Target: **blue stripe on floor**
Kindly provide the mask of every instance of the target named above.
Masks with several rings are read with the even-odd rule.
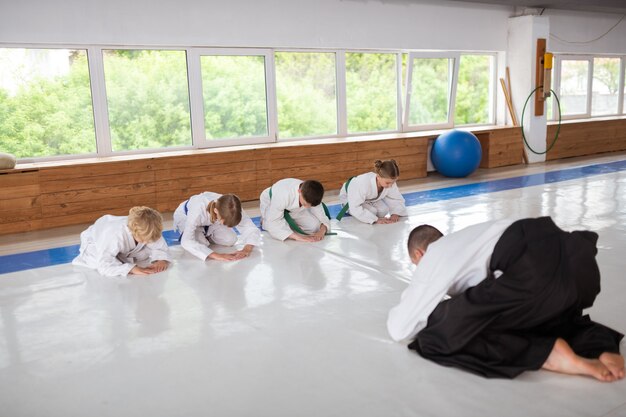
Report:
[[[523,176],[456,186],[404,194],[407,207],[431,202],[440,201],[520,188],[565,181],[626,170],[626,160],[614,162],[567,169]],[[0,256],[0,274],[68,263],[78,255],[78,245],[62,247],[10,255]],[[169,230],[163,233],[165,239],[170,246],[179,244],[177,231]],[[328,207],[333,218],[338,214],[341,205],[337,204]],[[259,216],[252,219],[258,227],[260,222]]]

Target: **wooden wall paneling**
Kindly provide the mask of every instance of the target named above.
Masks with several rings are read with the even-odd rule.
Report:
[[[516,165],[522,163],[523,142],[519,126],[503,129],[494,129],[487,135],[483,132],[476,135],[481,143],[481,147],[483,151],[483,157],[479,166],[482,168],[490,168],[503,166]]]
[[[235,193],[244,201],[258,198],[259,181],[266,183],[270,181],[268,172],[269,164],[268,157],[270,153],[266,150],[243,150],[241,151],[195,155],[191,158],[181,157],[174,157],[162,164],[163,169],[156,170],[156,183],[157,205],[159,210],[167,211],[174,210],[180,203],[193,195],[206,191],[222,193]]]
[[[246,201],[258,199],[260,192],[256,184],[252,185],[241,183],[214,185],[210,187],[200,186],[196,186],[185,188],[184,192],[177,190],[160,190],[157,192],[158,198],[158,203],[159,210],[169,211],[173,211],[182,201],[186,200],[192,196],[207,191],[209,191],[223,194],[230,193],[236,194],[242,201]]]
[[[97,176],[77,176],[83,174],[82,170],[78,170],[74,175],[69,175],[62,179],[50,180],[48,176],[48,170],[42,170],[41,181],[41,191],[44,193],[54,193],[79,190],[87,190],[97,188],[103,188],[111,186],[139,184],[149,183],[154,181],[154,171],[136,172],[113,172],[109,171],[105,174]]]
[[[84,213],[90,213],[99,212],[103,210],[128,209],[134,206],[148,206],[153,207],[156,202],[155,194],[151,192],[147,194],[133,194],[124,196],[110,197],[80,201],[67,202],[42,206],[42,216],[44,219],[48,217],[56,217]]]
[[[207,161],[206,163],[199,165],[191,165],[186,167],[160,170],[155,171],[155,180],[159,181],[177,179],[182,179],[198,177],[208,178],[224,174],[245,172],[250,171],[255,171],[261,168],[255,161],[249,161],[222,163],[211,162]]]
[[[40,219],[34,220],[16,220],[12,222],[2,223],[0,229],[0,235],[4,235],[8,234],[26,232],[40,230],[44,228]]]
[[[64,226],[93,223],[98,218],[108,214],[113,215],[124,216],[128,215],[129,208],[134,206],[130,204],[130,207],[122,207],[111,209],[104,209],[69,215],[65,215],[54,217],[49,217],[42,220],[41,229],[45,229]]]
[[[129,208],[136,205],[154,206],[156,202],[155,197],[154,174],[151,159],[94,164],[79,164],[72,166],[54,167],[42,170],[41,177],[42,206],[41,208],[43,228],[94,221],[104,213],[116,213],[127,214]]]
[[[299,158],[317,155],[336,155],[350,152],[352,147],[357,144],[354,142],[326,144],[306,144],[306,142],[302,142],[299,146],[277,146],[269,149],[271,160],[286,158]]]
[[[71,178],[80,178],[99,177],[114,174],[119,174],[142,173],[152,170],[153,160],[152,158],[149,159],[142,159],[126,161],[113,161],[90,163],[85,163],[46,168],[42,168],[42,180],[50,182],[53,181],[65,181]]]
[[[353,147],[347,143],[335,144],[311,145],[291,147],[278,147],[270,150],[270,165],[271,185],[277,181],[284,178],[314,179],[321,182],[327,191],[339,187],[345,176],[355,168],[355,161],[356,155]],[[259,192],[263,191],[266,187],[262,187]]]
[[[40,206],[23,209],[13,209],[0,211],[0,223],[3,228],[5,224],[12,223],[30,221],[41,220],[42,216],[42,210]]]
[[[405,147],[403,148],[389,148],[382,151],[374,151],[368,150],[362,151],[358,151],[358,155],[357,159],[360,161],[366,161],[372,164],[372,167],[375,160],[382,160],[397,159],[398,157],[405,156],[414,157],[412,158],[420,157],[420,153],[414,149]],[[424,152],[421,154],[425,156]]]
[[[280,158],[272,157],[271,162],[271,169],[273,174],[276,171],[281,171],[284,169],[291,169],[300,167],[315,166],[319,166],[323,164],[337,166],[347,162],[351,162],[355,160],[355,156],[354,152],[341,152],[343,153],[331,154],[315,154],[297,157],[286,157]]]
[[[354,172],[357,168],[357,161],[347,161],[345,162],[331,162],[315,165],[293,167],[273,170],[273,175],[272,182],[278,181],[279,179],[286,178],[315,179],[326,174],[341,175],[347,172]]]
[[[39,223],[41,219],[41,210],[39,176],[39,169],[33,170],[19,170],[3,171],[0,175],[0,190],[2,190],[0,197],[0,234],[4,234],[34,230],[39,227]]]
[[[392,143],[389,141],[381,141],[377,143],[367,142],[365,146],[359,147],[357,154],[357,158],[359,162],[358,173],[370,171],[374,169],[374,161],[378,159],[384,160],[389,159],[395,159],[399,166],[402,179],[408,179],[421,178],[427,176],[427,151],[429,138],[426,137],[422,138],[414,138],[397,140]]]
[[[225,164],[234,162],[253,161],[260,161],[267,159],[268,149],[254,149],[252,150],[243,150],[220,152],[205,153],[201,152],[188,155],[168,156],[163,156],[159,158],[155,158],[159,162],[154,164],[154,170],[164,170],[180,168],[185,168],[191,166],[201,166],[215,163],[219,164],[223,163]]]
[[[490,160],[490,132],[487,132],[476,135],[480,143],[482,155],[481,160],[479,167],[482,168],[489,168]]]
[[[547,159],[551,160],[579,156],[589,155],[599,153],[626,150],[626,119],[618,119],[620,120],[598,121],[562,124],[557,141],[553,148],[548,152]],[[547,145],[551,143],[556,133],[557,125],[549,125],[546,141]]]
[[[155,192],[156,186],[153,182],[137,183],[102,187],[96,188],[46,193],[42,195],[41,203],[45,206],[70,202],[76,202],[103,199],[112,197],[129,196],[137,194],[149,194]]]
[[[205,191],[236,193],[244,201],[255,200],[263,190],[277,180],[286,177],[313,178],[320,180],[328,191],[337,189],[351,176],[372,170],[375,159],[396,159],[400,166],[402,179],[426,177],[427,149],[430,136],[381,140],[347,141],[333,144],[280,143],[275,146],[236,150],[205,150],[173,155],[161,154],[142,159],[100,160],[90,163],[66,161],[58,165],[0,171],[0,234],[91,222],[105,214],[125,215],[133,205],[148,205],[163,211],[172,211],[189,196]],[[548,154],[548,159],[552,159],[626,149],[626,119],[564,123],[557,146]],[[479,139],[483,153],[482,168],[521,164],[522,138],[518,127],[507,127],[482,130],[475,133]],[[556,127],[549,125],[547,141],[553,137]]]

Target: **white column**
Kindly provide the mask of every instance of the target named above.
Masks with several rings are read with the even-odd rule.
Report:
[[[518,120],[522,123],[521,117],[524,103],[529,95],[535,88],[536,69],[535,68],[537,39],[543,38],[549,41],[549,19],[545,16],[520,16],[509,18],[508,48],[507,53],[511,79],[511,88],[514,106]],[[524,132],[527,142],[536,151],[543,153],[546,149],[547,120],[546,116],[547,110],[544,106],[544,116],[535,116],[534,97],[530,97],[524,113]],[[545,161],[545,154],[536,154],[526,147],[529,162],[532,163]]]

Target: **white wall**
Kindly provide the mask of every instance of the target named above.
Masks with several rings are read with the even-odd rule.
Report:
[[[535,66],[537,46],[537,39],[541,38],[546,39],[549,32],[549,18],[542,16],[522,16],[509,19],[509,34],[508,57],[511,76],[511,87],[513,99],[513,103],[518,119],[522,123],[522,112],[526,98],[536,87],[536,77]],[[545,161],[546,139],[547,123],[546,112],[541,116],[534,116],[534,99],[530,98],[524,116],[524,134],[528,143],[538,154],[533,152],[526,147],[528,159],[530,163]]]
[[[514,12],[512,7],[441,1],[374,0],[87,0],[0,0],[0,43],[91,44],[189,46],[245,46],[278,47],[448,49],[459,50],[505,51],[507,42],[507,19]]]
[[[547,10],[543,16],[548,16],[550,21],[550,34],[570,42],[586,42],[594,39],[602,35],[620,20],[621,15],[615,14],[609,14],[574,12]],[[548,50],[555,53],[605,54],[626,54],[626,18],[609,33],[601,39],[588,43],[571,43],[563,42],[550,35],[548,42]]]

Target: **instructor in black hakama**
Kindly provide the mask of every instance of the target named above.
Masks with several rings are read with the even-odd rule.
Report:
[[[578,355],[587,358],[596,358],[604,352],[619,353],[619,344],[623,335],[590,319],[588,315],[582,315],[583,309],[591,307],[600,290],[600,273],[595,259],[598,234],[587,231],[565,232],[555,225],[550,217],[518,220],[506,229],[496,244],[489,265],[489,274],[482,282],[447,300],[440,302],[428,318],[427,325],[409,346],[424,357],[443,365],[459,367],[487,377],[512,378],[527,370],[539,370],[549,357],[558,337],[564,339]],[[501,271],[501,275],[495,280],[494,271]]]

